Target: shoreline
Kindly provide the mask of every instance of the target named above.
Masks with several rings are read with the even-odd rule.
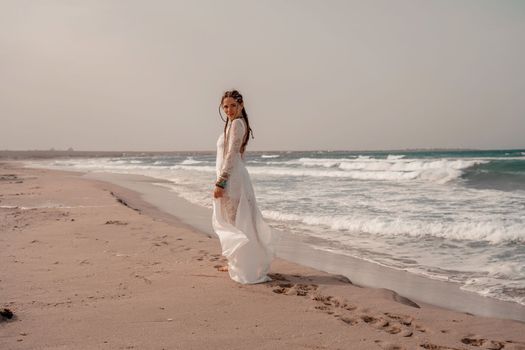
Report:
[[[438,280],[422,276],[405,271],[391,268],[346,255],[326,251],[315,248],[305,241],[306,237],[299,237],[282,231],[278,231],[282,238],[281,244],[277,249],[277,256],[288,261],[330,273],[347,277],[355,284],[366,287],[390,289],[402,296],[412,300],[417,303],[425,303],[455,311],[470,313],[475,315],[510,319],[525,322],[525,306],[515,303],[482,296],[472,292],[461,290],[458,283]],[[211,225],[211,210],[194,204],[182,198],[172,191],[153,184],[158,183],[169,183],[169,181],[141,175],[121,174],[106,172],[86,172],[83,177],[109,182],[136,192],[146,201],[153,205],[161,211],[172,215],[181,221],[208,236],[216,238]]]
[[[239,285],[214,267],[223,263],[219,242],[193,227],[189,222],[200,218],[188,214],[180,201],[160,196],[153,189],[167,192],[164,188],[150,184],[151,179],[127,179],[137,187],[149,188],[145,193],[106,181],[93,179],[78,172],[20,167],[20,163],[0,163],[0,224],[0,242],[6,249],[0,251],[0,307],[10,308],[17,315],[14,320],[0,320],[0,345],[10,349],[91,349],[95,348],[182,349],[205,349],[212,344],[219,349],[272,349],[285,347],[292,349],[473,349],[477,347],[496,349],[525,349],[525,323],[516,321],[476,316],[421,303],[415,308],[413,301],[388,289],[361,287],[342,277],[278,258],[272,263],[271,282],[253,285]],[[152,198],[168,204],[174,214],[164,212]],[[281,248],[280,253],[296,250],[295,245]]]
[[[473,292],[462,290],[458,283],[434,279],[416,274],[403,270],[392,268],[346,255],[315,248],[315,238],[303,237],[276,230],[282,238],[281,244],[277,249],[277,256],[288,261],[336,275],[341,275],[351,280],[354,284],[365,287],[380,288],[391,290],[403,297],[413,301],[419,304],[424,303],[454,311],[463,312],[480,316],[501,318],[525,322],[525,306],[517,303],[482,296]],[[107,172],[96,172],[74,171],[83,177],[111,183],[135,192],[141,199],[150,204],[155,208],[209,237],[217,238],[211,225],[211,209],[201,207],[186,200],[167,188],[155,184],[172,183],[167,180],[142,175],[122,174]],[[312,239],[314,243],[307,243]]]

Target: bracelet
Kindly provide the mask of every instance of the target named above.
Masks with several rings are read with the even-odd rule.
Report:
[[[215,185],[220,188],[225,189],[226,184],[227,182],[227,180],[223,179],[219,179],[221,180],[217,181]]]

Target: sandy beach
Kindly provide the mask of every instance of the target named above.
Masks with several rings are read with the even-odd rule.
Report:
[[[217,269],[224,264],[218,240],[206,232],[207,222],[201,222],[203,229],[199,229],[191,221],[203,220],[197,216],[184,221],[192,214],[174,204],[173,213],[158,209],[160,204],[128,188],[73,172],[25,168],[18,162],[2,162],[0,166],[0,241],[3,248],[0,252],[0,310],[7,308],[15,314],[12,319],[0,317],[0,349],[355,349],[525,349],[525,323],[503,317],[485,317],[433,306],[414,297],[400,294],[388,289],[363,287],[352,278],[329,273],[279,258],[272,265],[272,282],[254,285],[239,285]],[[523,308],[516,304],[517,318],[521,315]]]

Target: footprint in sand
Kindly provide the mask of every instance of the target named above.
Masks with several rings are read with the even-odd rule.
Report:
[[[302,296],[308,296],[309,292],[317,289],[319,285],[313,284],[299,284],[301,283],[295,284],[291,283],[278,283],[276,288],[273,289],[273,292],[279,294],[293,295]],[[270,283],[268,286],[275,287],[275,283]]]
[[[484,339],[482,338],[465,337],[461,339],[461,342],[468,345],[478,347],[483,347],[484,349],[499,350],[504,348],[505,346],[503,342]]]
[[[400,323],[404,325],[409,326],[412,324],[413,320],[413,318],[409,316],[405,315],[396,314],[387,312],[385,312],[384,315],[393,320],[397,320]]]
[[[138,279],[144,280],[143,281],[147,284],[152,284],[152,281],[144,276],[136,273],[132,273],[132,276]]]
[[[225,258],[221,258],[221,254],[211,254],[207,251],[202,249],[198,251],[199,255],[192,257],[195,259],[199,261],[202,261],[206,259],[210,262],[215,262],[219,261],[222,262],[226,262],[226,260]]]
[[[280,281],[284,281],[289,282],[289,278],[288,280],[286,277],[279,273],[269,273],[268,276],[273,280]]]
[[[409,337],[413,335],[413,331],[409,328],[407,328],[397,322],[395,323],[382,317],[375,317],[368,315],[362,315],[361,318],[365,323],[375,327],[384,331],[390,334],[393,334],[405,337]]]
[[[267,285],[273,288],[273,292],[277,294],[308,296],[318,304],[314,306],[315,309],[326,313],[332,315],[348,325],[355,325],[361,323],[367,324],[390,334],[406,337],[411,337],[415,330],[425,333],[425,329],[413,323],[413,318],[409,316],[405,315],[390,313],[385,313],[379,316],[373,316],[367,313],[359,315],[351,314],[358,308],[344,300],[340,300],[332,296],[327,295],[323,295],[317,292],[318,285],[314,284],[305,284],[293,283],[283,275],[279,274],[268,274],[274,280]],[[366,312],[366,310],[361,310],[361,312]],[[394,349],[397,347],[389,347]]]
[[[208,257],[208,252],[206,250],[202,250],[202,249],[198,251],[199,255],[192,257],[198,261],[202,261],[206,258]]]
[[[129,223],[118,220],[109,220],[105,222],[105,225],[129,225],[127,224]]]
[[[221,254],[212,254],[210,259],[209,257],[209,260],[210,262],[217,261],[221,260]]]
[[[333,315],[338,318],[345,323],[352,326],[357,324],[360,322],[356,319],[351,317],[338,315]]]
[[[414,327],[415,329],[415,330],[422,333],[426,333],[426,329],[423,327],[417,324],[416,323]]]
[[[318,305],[313,308],[323,311],[329,311],[331,308],[329,306],[325,305]]]
[[[355,325],[362,322],[366,324],[391,334],[406,337],[412,337],[414,330],[410,327],[412,324],[412,320],[409,316],[386,313],[380,316],[373,316],[367,313],[356,315],[353,314],[357,307],[345,301],[341,301],[331,296],[326,296],[318,294],[313,295],[312,299],[320,304],[315,306],[315,309],[331,314],[345,323],[351,325]],[[361,312],[367,312],[367,310],[361,310]],[[280,288],[286,287],[285,285]]]

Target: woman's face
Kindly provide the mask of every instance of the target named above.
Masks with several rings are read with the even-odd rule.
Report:
[[[225,113],[230,119],[235,118],[241,114],[242,110],[242,103],[239,104],[235,99],[231,97],[228,97],[223,100],[222,107]]]

